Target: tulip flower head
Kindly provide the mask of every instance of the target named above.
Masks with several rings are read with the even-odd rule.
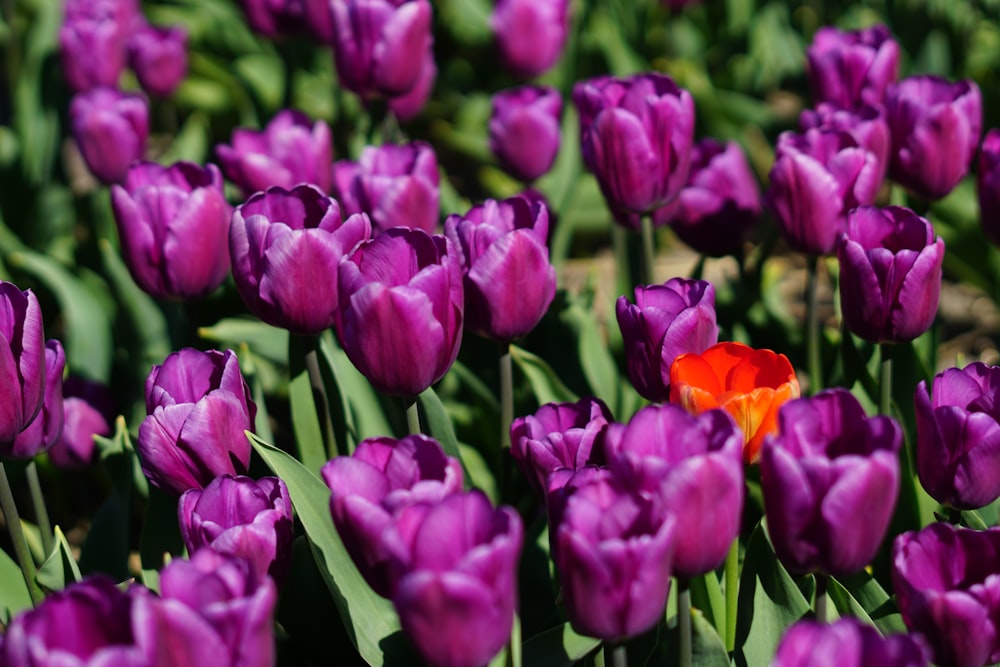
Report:
[[[1000,245],[1000,129],[992,129],[986,134],[980,150],[977,174],[977,185],[980,208],[980,219],[982,227],[987,237],[995,244]]]
[[[49,460],[57,467],[70,468],[89,464],[93,459],[96,448],[94,436],[110,436],[116,412],[114,398],[108,387],[103,384],[72,375],[63,382],[63,396],[64,424],[62,432],[58,440],[48,451]]]
[[[519,77],[528,78],[539,75],[551,68],[563,53],[569,29],[569,0],[497,0],[490,22],[497,42],[501,60],[508,71]]]
[[[876,183],[882,183],[888,170],[891,153],[891,133],[882,107],[864,106],[854,110],[840,109],[828,103],[820,103],[813,109],[804,109],[799,118],[800,132],[806,132],[810,129],[830,129],[849,133],[858,145],[874,155],[878,163],[878,173],[873,177]]]
[[[3,361],[3,372],[0,392],[0,447],[8,451],[18,434],[25,429],[42,409],[45,393],[46,352],[41,309],[35,294],[29,290],[23,291],[11,282],[0,281],[0,357]]]
[[[131,0],[67,0],[65,7],[65,18],[59,29],[58,37],[63,75],[73,92],[83,92],[99,87],[115,88],[125,67],[128,38],[137,22],[142,20],[137,5]]]
[[[899,61],[899,46],[892,38],[889,29],[882,24],[854,31],[842,31],[832,27],[825,27],[817,31],[807,51],[809,67],[809,77],[815,103],[828,102],[841,109],[855,109],[866,104],[878,106],[882,104],[887,87],[898,79]]]
[[[401,95],[389,97],[387,101],[389,109],[399,121],[405,122],[417,117],[426,104],[433,91],[437,76],[437,67],[434,59],[433,48],[428,48],[425,52],[417,81],[409,91]]]
[[[29,459],[51,448],[60,437],[63,430],[64,420],[63,393],[63,375],[66,361],[63,347],[58,340],[51,339],[46,342],[44,375],[45,385],[42,408],[31,422],[17,435],[9,448],[0,447],[0,456],[21,459]]]
[[[529,183],[542,176],[550,170],[558,152],[560,143],[560,130],[559,119],[562,109],[562,99],[555,88],[540,86],[525,86],[499,92],[493,96],[491,118],[489,122],[489,138],[490,148],[502,167],[516,178]]]
[[[744,435],[743,459],[748,463],[757,463],[764,438],[776,430],[778,411],[783,403],[800,395],[800,388],[794,369],[786,356],[766,349],[754,349],[741,343],[723,342],[709,348],[700,354],[689,353],[679,356],[670,367],[670,400],[696,415],[711,409],[721,408],[731,416]]]
[[[124,93],[111,88],[94,88],[87,92],[76,95],[71,102],[69,114],[72,133],[87,166],[97,179],[106,184],[120,183],[125,180],[131,163],[142,158],[145,152],[148,135],[148,104],[144,97],[138,94]]]
[[[176,26],[165,28],[145,26],[129,38],[128,51],[129,63],[143,89],[150,95],[161,98],[171,96],[186,76],[188,67],[187,48],[187,33],[183,28]]]
[[[771,667],[824,667],[828,665],[837,665],[843,667],[928,667],[930,659],[930,649],[919,635],[894,634],[883,637],[879,630],[853,617],[845,616],[828,625],[807,620],[798,622],[787,631],[779,644],[775,658],[771,663]]]

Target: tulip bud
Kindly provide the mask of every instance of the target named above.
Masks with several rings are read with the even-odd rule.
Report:
[[[65,79],[74,92],[84,92],[97,87],[116,87],[125,66],[126,54],[126,41],[132,28],[131,21],[135,19],[126,2],[82,0],[67,3],[65,19],[59,29],[58,37],[62,68]]]
[[[828,102],[841,109],[855,109],[866,104],[877,106],[882,104],[887,87],[898,79],[899,61],[899,46],[892,38],[889,29],[883,25],[876,25],[864,29],[845,32],[832,27],[824,27],[817,31],[807,51],[810,83],[815,103]]]
[[[203,168],[193,163],[179,162],[167,168],[153,162],[140,162],[129,168],[123,186],[113,185],[111,189],[112,207],[118,227],[125,262],[137,284],[148,293],[159,298],[191,299],[203,296],[215,290],[225,278],[229,270],[227,236],[231,210],[224,197],[222,176],[213,164]]]
[[[334,325],[339,305],[338,266],[355,247],[370,236],[370,223],[365,215],[353,215],[342,221],[337,202],[310,185],[302,184],[291,190],[275,187],[256,194],[234,212],[229,230],[229,245],[235,283],[248,309],[265,322],[302,334],[317,334]]]
[[[27,427],[42,409],[45,392],[46,350],[41,311],[37,298],[30,290],[22,291],[12,283],[0,280],[0,373],[0,392],[0,445],[4,449],[9,449],[19,433]]]
[[[167,97],[174,92],[186,76],[188,67],[187,46],[187,32],[177,25],[162,29],[147,25],[130,37],[128,43],[128,54],[130,66],[135,72],[141,86],[149,94],[156,97]]]
[[[555,88],[541,86],[526,86],[499,92],[493,96],[491,118],[489,122],[489,138],[490,148],[503,169],[518,179],[529,183],[548,173],[554,162],[560,146],[560,130],[559,119],[562,109],[562,99]]]
[[[841,667],[929,667],[930,650],[923,638],[918,635],[895,634],[883,637],[876,627],[866,624],[854,617],[845,616],[828,625],[807,620],[798,622],[787,631],[782,639],[771,667],[821,667],[825,665],[837,665]]]
[[[136,447],[144,474],[156,486],[167,492],[178,495],[191,488],[203,488],[221,474],[245,474],[250,458],[250,445],[244,431],[253,431],[256,411],[249,389],[241,374],[235,352],[203,351],[185,348],[168,356],[162,364],[154,366],[145,383],[146,417],[139,427]]]
[[[286,109],[278,113],[262,131],[241,128],[234,131],[231,145],[219,144],[216,149],[220,164],[227,178],[236,184],[246,197],[273,186],[289,189],[303,183],[314,185],[326,194],[331,188],[332,140],[329,126],[321,120],[311,124],[309,119],[299,111]]]
[[[995,244],[1000,245],[1000,129],[992,129],[985,136],[979,156],[977,176],[978,196],[980,207],[980,220],[983,230],[988,238]]]
[[[497,0],[491,19],[491,25],[496,38],[502,62],[506,69],[518,77],[531,78],[543,73],[554,65],[563,53],[569,29],[569,0]]]
[[[65,365],[65,355],[62,345],[58,340],[51,339],[46,342],[45,355],[45,386],[42,408],[31,422],[15,438],[10,448],[0,448],[0,455],[6,458],[29,459],[51,448],[59,438],[62,432],[64,422],[63,399],[63,376]]]
[[[82,155],[90,171],[104,184],[120,183],[124,181],[131,163],[142,158],[145,152],[148,130],[148,108],[146,100],[140,95],[124,93],[110,88],[95,88],[87,92],[76,95],[71,102],[69,113],[72,132]]]
[[[109,389],[101,383],[90,381],[78,376],[69,376],[63,384],[63,400],[64,426],[60,437],[48,452],[49,459],[56,467],[69,468],[87,465],[93,460],[95,451],[94,435],[110,437],[115,416],[114,399]]]
[[[873,343],[911,341],[931,327],[937,311],[941,285],[944,244],[940,237],[935,238],[933,228],[927,220],[902,207],[877,208],[866,206],[854,210],[848,215],[847,230],[837,249],[840,271],[840,300],[844,324],[851,333]]]

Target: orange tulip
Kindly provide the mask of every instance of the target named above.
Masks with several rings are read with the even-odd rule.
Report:
[[[711,409],[720,408],[728,412],[744,433],[744,461],[751,464],[757,461],[763,439],[777,429],[777,413],[783,403],[800,395],[800,387],[793,368],[786,356],[766,349],[755,349],[741,343],[723,342],[711,347],[701,354],[689,353],[677,357],[670,369],[670,400],[681,405],[689,412],[696,415]]]

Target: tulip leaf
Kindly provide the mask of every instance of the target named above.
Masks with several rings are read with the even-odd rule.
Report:
[[[253,319],[245,318],[223,318],[213,326],[199,328],[198,335],[202,338],[236,348],[241,343],[247,343],[254,353],[281,365],[288,364],[288,341],[289,335],[287,331]]]
[[[247,436],[258,454],[276,475],[286,483],[295,510],[305,530],[321,573],[334,599],[348,634],[363,658],[371,665],[400,664],[409,657],[409,648],[399,629],[398,619],[390,603],[376,594],[366,583],[347,552],[333,524],[328,507],[330,492],[321,479],[284,451],[262,441],[252,433],[247,432]]]
[[[872,575],[864,570],[854,574],[835,578],[830,577],[828,583],[828,594],[841,616],[852,615],[878,628],[884,635],[906,632],[905,624],[893,600]]]
[[[394,431],[388,420],[378,396],[366,378],[357,369],[340,346],[335,343],[332,336],[324,336],[321,340],[321,350],[332,375],[336,380],[336,388],[341,398],[342,406],[338,411],[331,407],[335,414],[342,413],[347,432],[353,439],[353,445],[367,438],[391,435]],[[353,446],[348,447],[353,451]]]
[[[725,603],[718,577],[713,570],[690,580],[690,586],[692,606],[703,611],[707,620],[714,625],[719,633],[724,632],[725,618]]]
[[[333,450],[334,443],[325,443],[324,432],[322,425],[325,415],[320,415],[317,406],[322,403],[313,387],[307,366],[306,355],[310,354],[318,356],[317,341],[307,341],[305,336],[293,335],[289,337],[289,369],[290,377],[288,388],[292,423],[299,460],[311,471],[317,473],[328,458],[328,445]]]
[[[9,556],[5,550],[0,549],[0,621],[6,625],[9,619],[23,610],[31,608],[32,602],[21,571],[17,563]]]
[[[511,357],[526,377],[540,405],[553,402],[576,402],[578,398],[562,381],[548,363],[542,358],[515,345],[510,345]]]
[[[718,633],[712,624],[699,609],[692,609],[692,667],[729,667],[730,660],[724,644]]]
[[[81,574],[65,536],[57,525],[54,529],[55,543],[53,550],[38,570],[36,580],[41,587],[49,591],[55,591],[62,590],[67,585],[81,580]]]
[[[524,667],[569,667],[585,657],[601,645],[601,641],[596,638],[584,636],[576,633],[567,622],[536,635],[525,641],[522,647],[523,663]]]
[[[445,452],[459,461],[462,465],[466,488],[469,488],[472,482],[472,477],[462,458],[460,447],[450,418],[443,404],[431,386],[418,396],[418,400],[423,413],[424,429],[441,444]]]

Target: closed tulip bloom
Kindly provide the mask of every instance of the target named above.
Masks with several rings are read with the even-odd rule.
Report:
[[[569,0],[497,0],[490,21],[504,67],[516,76],[527,78],[535,77],[551,68],[560,58],[564,50],[569,28]]]
[[[125,8],[128,3],[111,0],[85,0],[67,3],[65,19],[59,29],[58,37],[63,75],[73,92],[84,92],[97,87],[116,87],[126,63],[126,44],[131,28],[129,22],[132,12]]]
[[[56,442],[62,433],[64,422],[63,393],[63,375],[65,367],[65,353],[59,340],[51,339],[46,342],[45,355],[45,387],[42,408],[31,422],[17,435],[9,448],[4,447],[0,448],[0,456],[18,459],[29,459],[50,449]]]
[[[331,492],[330,507],[334,523],[346,548],[362,575],[376,593],[390,599],[395,593],[399,577],[410,567],[410,555],[403,536],[424,513],[425,506],[436,504],[449,495],[462,492],[463,474],[460,461],[446,455],[438,442],[424,435],[411,435],[399,440],[386,437],[363,440],[352,455],[337,457],[325,464],[321,473]]]
[[[250,27],[254,32],[270,38],[293,35],[301,32],[304,27],[303,4],[302,0],[238,0]]]
[[[420,229],[432,234],[438,227],[440,203],[438,162],[432,146],[420,141],[402,145],[369,146],[363,150],[358,162],[340,161],[334,166],[334,176],[338,195],[346,213],[351,214],[363,212],[368,214],[377,233],[398,226]]]
[[[446,235],[459,256],[464,276],[465,310],[465,324],[470,331],[499,342],[508,342],[531,332],[548,310],[556,291],[556,272],[549,260],[547,241],[549,220],[546,206],[519,196],[501,201],[488,200],[482,205],[474,207],[463,216],[453,215],[446,220],[445,229]]]
[[[517,572],[523,541],[523,528],[519,515],[510,507],[493,508],[483,492],[476,490],[467,493],[450,495],[431,507],[410,538],[410,565],[393,598],[403,631],[428,663],[437,667],[476,667],[487,664],[509,640],[517,604]]]
[[[293,533],[291,500],[285,483],[276,477],[264,477],[257,481],[248,477],[225,474],[216,478],[203,489],[190,489],[181,496],[178,506],[178,521],[185,545],[189,553],[205,548],[210,548],[220,553],[237,556],[250,562],[260,576],[269,574],[279,585],[286,580],[291,563]]]
[[[930,649],[921,637],[902,634],[883,636],[876,627],[866,624],[854,617],[845,616],[830,624],[825,624],[807,620],[798,622],[786,632],[779,645],[771,667],[827,667],[834,664],[843,667],[928,667],[930,659]]]
[[[547,86],[525,86],[499,92],[494,95],[492,103],[492,114],[488,125],[490,148],[503,169],[518,179],[529,183],[549,172],[554,162],[560,146],[560,116],[562,109],[562,100],[557,90]]]
[[[168,356],[162,364],[154,366],[145,383],[146,417],[140,425],[136,445],[144,474],[157,488],[178,495],[191,488],[203,488],[221,474],[245,474],[250,458],[250,445],[244,431],[253,431],[256,408],[234,352],[204,351],[186,348]]]
[[[899,490],[900,474],[897,454],[902,442],[902,430],[894,420],[886,416],[867,417],[859,402],[845,389],[830,389],[811,397],[788,402],[780,409],[778,433],[764,442],[760,460],[761,480],[768,531],[778,557],[789,571],[797,573],[819,572],[835,575],[846,575],[859,571],[872,560],[886,533]]]
[[[721,408],[731,416],[744,435],[743,455],[745,463],[755,463],[759,457],[761,445],[765,437],[776,430],[778,410],[786,401],[799,397],[800,389],[794,369],[786,356],[766,349],[754,349],[740,343],[723,342],[709,348],[700,354],[690,353],[679,356],[670,367],[670,400],[696,415],[711,409]]]
[[[997,620],[1000,612],[1000,529],[976,531],[936,522],[917,532],[908,532],[897,537],[893,545],[892,582],[899,609],[907,628],[924,636],[933,649],[933,663],[949,667],[979,667],[1000,661],[1000,644]]]
[[[897,80],[899,68],[899,48],[886,25],[877,25],[853,31],[842,31],[832,27],[824,27],[817,31],[807,51],[810,83],[815,103],[827,102],[844,109],[855,109],[866,104],[878,106],[882,104],[888,86]]]
[[[925,219],[902,207],[859,207],[848,216],[847,231],[837,249],[840,271],[840,300],[844,323],[850,332],[872,343],[903,342],[915,339],[931,326],[937,311],[941,286],[944,243],[940,237],[935,237],[931,224]]]
[[[94,436],[110,436],[115,415],[114,398],[106,385],[72,375],[63,382],[63,403],[64,425],[59,438],[48,451],[49,460],[57,467],[69,468],[87,465],[92,462],[96,448]]]
[[[46,363],[46,351],[41,310],[36,296],[30,290],[22,291],[12,283],[0,280],[0,380],[0,446],[8,450],[18,434],[31,423],[42,408],[45,393]]]
[[[334,324],[340,302],[338,288],[338,266],[355,247],[370,236],[370,223],[365,215],[353,215],[343,221],[338,203],[311,185],[299,185],[291,190],[275,187],[256,194],[234,212],[229,230],[229,248],[232,259],[234,280],[248,310],[266,322],[299,334],[318,334]]]
[[[694,126],[694,105],[691,95],[667,76],[659,73],[646,73],[625,78],[601,77],[575,84],[572,97],[580,116],[581,142],[585,164],[595,175],[611,211],[626,214],[645,214],[672,201],[688,181]]]
[[[111,189],[112,207],[118,227],[124,260],[137,284],[148,293],[159,298],[191,299],[203,296],[217,289],[229,272],[230,263],[227,241],[231,209],[224,197],[222,177],[217,168],[210,164],[203,168],[193,163],[179,162],[167,167],[151,162],[132,164],[122,185],[113,185]]]
[[[408,92],[398,96],[390,97],[387,102],[389,108],[399,121],[406,122],[417,117],[426,104],[433,91],[437,76],[437,69],[432,48],[427,48],[417,81]]]
[[[539,496],[544,496],[547,488],[549,474],[560,469],[578,470],[589,464],[604,462],[603,442],[612,417],[608,408],[601,400],[594,397],[585,397],[574,403],[550,403],[542,405],[535,413],[514,419],[510,427],[511,453],[522,473]]]
[[[882,182],[884,167],[875,154],[861,146],[849,132],[829,128],[807,130],[800,134],[786,132],[779,136],[775,162],[770,173],[770,186],[767,193],[768,202],[783,237],[795,250],[812,255],[823,255],[833,253],[846,225],[846,215],[855,207],[873,203]]]
[[[821,103],[814,109],[805,109],[800,116],[800,130],[805,132],[812,128],[823,129],[832,129],[847,132],[854,138],[858,145],[872,153],[878,162],[879,170],[876,181],[881,183],[887,174],[891,153],[891,135],[882,107],[865,106],[852,110],[840,109],[828,103]]]
[[[187,32],[179,26],[161,28],[146,26],[130,37],[128,44],[128,54],[130,66],[135,72],[141,86],[150,95],[158,97],[167,97],[174,92],[186,76],[188,67],[187,46]]]
[[[943,505],[959,509],[975,509],[987,505],[1000,496],[1000,373],[1000,368],[976,362],[962,369],[952,368],[936,375],[930,391],[925,381],[920,382],[914,396],[917,429],[916,450],[917,472],[922,485],[930,495]]]
[[[950,192],[966,174],[978,147],[982,126],[982,100],[979,87],[971,79],[953,83],[941,78],[927,75],[910,77],[888,88],[885,104],[885,113],[891,132],[893,145],[889,176],[908,190],[925,199],[933,200],[942,198]]]
[[[978,198],[980,206],[980,220],[983,230],[988,238],[995,244],[1000,245],[1000,129],[992,129],[985,135],[979,155],[977,175],[977,182]]]
[[[417,229],[394,228],[361,245],[340,267],[340,314],[337,326],[340,340],[350,360],[377,390],[390,395],[416,396],[443,377],[457,356],[462,337],[463,305],[462,269],[454,250],[444,236],[431,236]]]
[[[431,29],[432,17],[432,4],[426,0],[333,0],[330,4],[333,17],[333,40],[334,60],[340,84],[365,99],[374,96],[403,96],[414,88],[420,77],[425,55],[433,42]]]
[[[227,178],[238,186],[245,197],[274,186],[290,189],[299,184],[312,184],[327,194],[331,189],[332,139],[329,126],[320,120],[312,124],[302,112],[287,109],[278,113],[262,131],[240,128],[233,132],[231,145],[219,144],[216,149],[220,164]]]
[[[718,328],[716,320],[714,286],[707,281],[672,278],[662,285],[637,286],[635,290],[635,304],[630,304],[626,296],[619,296],[616,305],[616,314],[624,343],[627,368],[630,381],[639,394],[650,401],[661,402],[668,400],[670,395],[670,369],[673,362],[679,355],[690,352],[701,353],[718,342]]]
[[[148,104],[141,95],[125,93],[111,88],[94,88],[73,98],[69,111],[72,134],[88,167],[97,179],[106,185],[125,181],[130,164],[144,156],[148,134]]]

